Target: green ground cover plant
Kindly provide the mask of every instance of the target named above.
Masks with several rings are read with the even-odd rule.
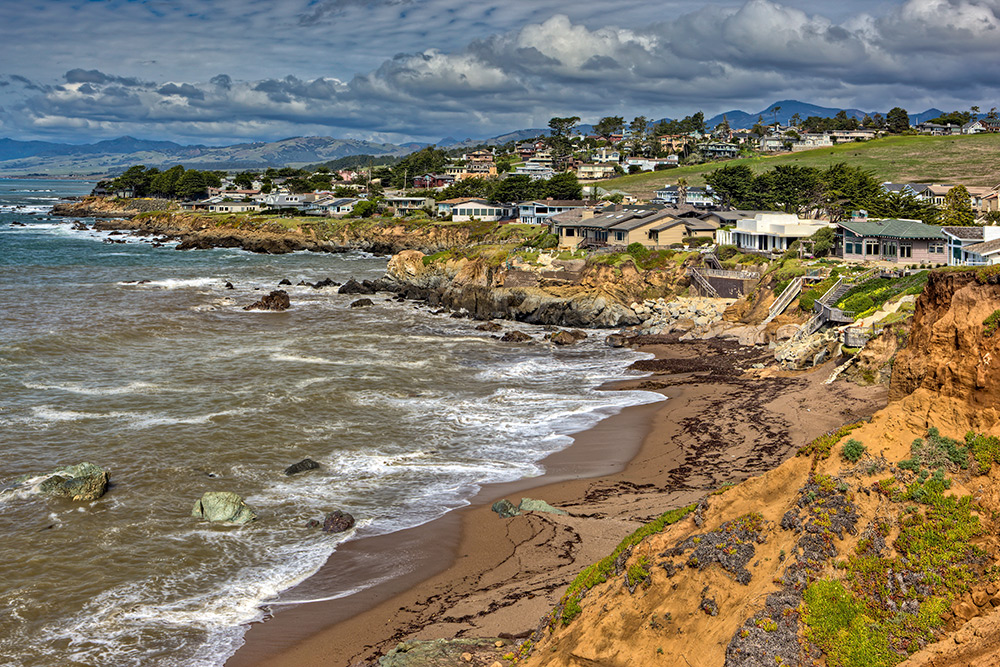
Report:
[[[696,503],[666,512],[653,521],[644,525],[623,540],[610,555],[600,561],[585,568],[569,586],[555,610],[549,615],[549,628],[553,627],[558,620],[565,626],[569,624],[582,610],[580,600],[589,588],[606,581],[614,570],[616,561],[622,553],[634,546],[650,535],[663,531],[668,526],[678,522],[696,509]]]

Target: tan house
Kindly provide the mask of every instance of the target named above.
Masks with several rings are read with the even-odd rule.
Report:
[[[558,215],[553,217],[551,221],[552,232],[557,235],[560,248],[615,246],[627,246],[633,243],[639,243],[650,248],[664,244],[655,242],[651,236],[652,230],[668,222],[678,220],[669,212],[662,209],[641,208],[625,209],[615,207],[616,209],[593,215]]]

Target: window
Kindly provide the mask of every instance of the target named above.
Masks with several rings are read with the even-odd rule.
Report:
[[[945,254],[945,246],[943,242],[935,242],[931,244],[929,249],[931,253]]]
[[[865,245],[865,255],[876,255],[880,254],[879,243],[877,240],[866,240]]]
[[[912,244],[908,242],[904,242],[899,244],[899,258],[912,258]]]
[[[624,241],[626,237],[626,236],[625,232],[617,231],[616,230],[615,237],[617,241]]]
[[[845,245],[845,254],[854,254],[855,252],[854,242],[846,242]]]
[[[571,237],[575,235],[575,230],[571,228],[565,228],[564,231],[564,235],[568,237]]]

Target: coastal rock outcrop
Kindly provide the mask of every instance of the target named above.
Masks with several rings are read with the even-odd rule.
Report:
[[[100,498],[106,491],[109,480],[109,473],[95,464],[86,462],[79,464],[57,469],[38,485],[39,491],[46,495],[67,498],[76,501],[91,501]]]
[[[248,306],[244,307],[244,310],[284,311],[290,307],[290,299],[288,293],[283,290],[276,290],[263,297],[259,300]]]
[[[368,298],[364,298],[353,301],[350,305],[349,308],[356,308],[373,306],[374,304],[372,300]]]
[[[231,492],[214,491],[205,493],[195,504],[190,516],[214,522],[225,522],[243,524],[256,520],[257,514],[238,494]]]

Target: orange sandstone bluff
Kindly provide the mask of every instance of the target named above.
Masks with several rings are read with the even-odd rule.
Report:
[[[976,273],[933,273],[917,304],[912,329],[888,331],[898,349],[892,366],[889,405],[871,418],[815,440],[775,470],[709,496],[699,504],[662,516],[663,527],[654,526],[581,575],[536,634],[528,664],[556,667],[647,665],[733,666],[814,665],[1000,665],[1000,464],[1000,337],[990,319],[1000,308],[1000,286],[987,269]]]

